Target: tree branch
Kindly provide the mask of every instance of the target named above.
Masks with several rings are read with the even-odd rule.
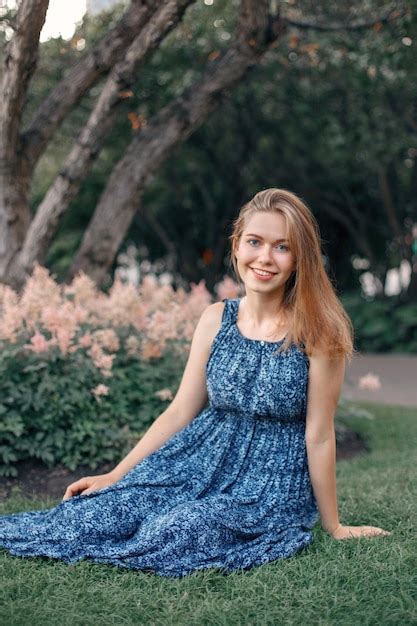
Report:
[[[29,83],[35,70],[38,58],[39,36],[45,20],[49,0],[21,0],[17,13],[15,31],[13,36],[6,48],[5,53],[3,78],[1,88],[2,97],[0,107],[0,137],[1,151],[15,149],[25,99]]]
[[[242,0],[239,20],[232,44],[223,57],[209,65],[202,79],[185,90],[182,95],[163,108],[146,127],[133,139],[126,152],[115,167],[96,208],[70,272],[73,277],[81,268],[100,282],[113,259],[130,225],[145,187],[161,163],[168,157],[172,150],[200,126],[209,114],[218,106],[222,99],[242,78],[249,68],[255,65],[271,44],[284,30],[279,16],[269,17],[268,0]]]
[[[283,22],[285,22],[287,26],[296,27],[301,29],[305,29],[321,31],[342,31],[340,30],[350,31],[361,30],[371,28],[378,24],[385,24],[396,20],[405,16],[408,12],[405,7],[399,9],[394,6],[383,15],[381,15],[371,20],[357,20],[346,23],[326,23],[312,22],[308,20],[296,19],[287,16],[283,16]]]
[[[25,198],[29,187],[29,178],[19,165],[18,139],[24,104],[29,84],[36,67],[38,55],[39,36],[44,23],[49,0],[21,0],[17,11],[15,31],[5,51],[1,84],[0,115],[0,276],[7,270],[11,260],[22,245],[31,217],[30,211]]]
[[[38,208],[30,226],[21,252],[16,259],[12,271],[14,278],[20,282],[24,280],[27,271],[30,271],[35,260],[42,261],[50,243],[57,230],[60,218],[67,209],[91,170],[92,166],[100,151],[117,115],[126,93],[136,79],[136,74],[139,67],[159,45],[161,41],[180,21],[186,9],[195,0],[169,0],[160,7],[132,42],[125,55],[113,68],[85,127],[78,138],[63,167]]]
[[[27,130],[23,132],[21,139],[26,158],[32,171],[44,150],[58,128],[67,115],[79,102],[86,92],[122,58],[127,48],[155,11],[157,3],[144,0],[132,0],[130,7],[113,28],[100,40],[98,44],[81,59],[56,86],[44,100],[35,114]]]

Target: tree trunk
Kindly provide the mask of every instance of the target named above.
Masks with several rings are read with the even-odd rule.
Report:
[[[42,262],[51,242],[57,231],[60,219],[78,192],[83,181],[87,178],[119,111],[120,105],[134,82],[139,67],[160,44],[163,38],[178,24],[186,9],[195,0],[172,0],[164,4],[150,19],[133,41],[122,59],[113,68],[86,125],[82,131],[59,174],[43,199],[29,228],[22,250],[15,258],[8,277],[15,285],[23,284],[35,261]]]
[[[133,0],[130,7],[116,25],[66,76],[42,103],[27,131],[19,135],[24,102],[30,79],[35,69],[38,57],[39,36],[44,22],[49,0],[21,0],[17,11],[15,32],[5,51],[0,107],[0,281],[9,282],[16,287],[17,283],[13,282],[11,271],[17,255],[22,249],[32,218],[29,206],[28,195],[34,168],[40,156],[64,118],[78,103],[87,90],[120,59],[136,35],[137,29],[144,25],[156,8],[149,8],[147,1]]]
[[[70,271],[69,279],[82,270],[99,283],[103,280],[129,228],[144,190],[157,169],[177,145],[185,141],[220,103],[225,95],[239,82],[250,67],[256,64],[268,47],[282,32],[282,24],[279,18],[269,21],[267,0],[242,0],[239,20],[233,44],[224,56],[209,67],[202,79],[184,91],[181,95],[159,112],[150,124],[133,139],[125,154],[117,164],[101,197]]]
[[[27,157],[33,170],[39,158],[63,121],[79,102],[86,93],[123,58],[128,47],[155,11],[157,3],[150,2],[145,0],[132,0],[131,4],[127,10],[113,28],[109,30],[93,49],[86,54],[63,78],[43,101],[27,129],[22,135],[22,141]]]
[[[38,60],[38,49],[40,32],[44,23],[49,0],[21,0],[16,17],[15,34],[6,47],[1,88],[0,111],[0,281],[6,272],[12,258],[23,242],[31,217],[28,205],[28,181],[27,164],[21,159],[21,146],[19,140],[19,131],[27,90]]]

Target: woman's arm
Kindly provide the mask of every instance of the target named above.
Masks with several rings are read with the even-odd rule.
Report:
[[[119,479],[146,457],[158,449],[176,433],[190,423],[194,418],[204,407],[208,400],[206,382],[206,364],[209,357],[212,342],[221,324],[221,315],[224,307],[224,303],[216,303],[206,308],[198,323],[193,336],[188,359],[177,393],[168,408],[156,419],[137,444],[129,453],[113,470],[112,474]]]
[[[359,536],[379,534],[390,534],[377,527],[365,526],[354,527],[350,526],[344,526],[340,523],[337,502],[336,475],[336,441],[334,423],[334,418],[344,378],[345,366],[345,359],[333,359],[323,355],[310,356],[308,395],[306,426],[306,446],[310,477],[320,516],[322,528],[337,539],[342,539]]]
[[[117,466],[107,474],[83,478],[69,485],[64,495],[64,500],[76,494],[81,492],[85,495],[100,488],[113,484],[119,480],[143,459],[158,449],[176,433],[190,423],[194,418],[204,407],[208,400],[206,382],[206,366],[210,353],[212,342],[220,327],[225,303],[219,302],[211,305],[205,309],[195,329],[188,359],[180,385],[174,399],[165,411],[156,419],[137,444]]]

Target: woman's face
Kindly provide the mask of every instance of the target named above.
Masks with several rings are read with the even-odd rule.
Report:
[[[282,290],[295,268],[295,260],[287,239],[287,230],[284,216],[278,213],[262,212],[256,212],[248,219],[237,246],[234,248],[239,274],[247,289],[263,293],[278,290]]]

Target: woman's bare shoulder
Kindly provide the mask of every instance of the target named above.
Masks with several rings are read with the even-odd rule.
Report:
[[[225,302],[215,302],[207,307],[203,312],[201,317],[201,321],[205,327],[208,333],[212,334],[214,332],[213,336],[217,333],[220,328],[222,321],[223,314],[225,306]]]
[[[204,347],[208,355],[210,350],[212,342],[219,331],[221,327],[223,313],[225,305],[223,302],[216,302],[205,308],[201,315],[195,331],[194,338],[195,342]]]

